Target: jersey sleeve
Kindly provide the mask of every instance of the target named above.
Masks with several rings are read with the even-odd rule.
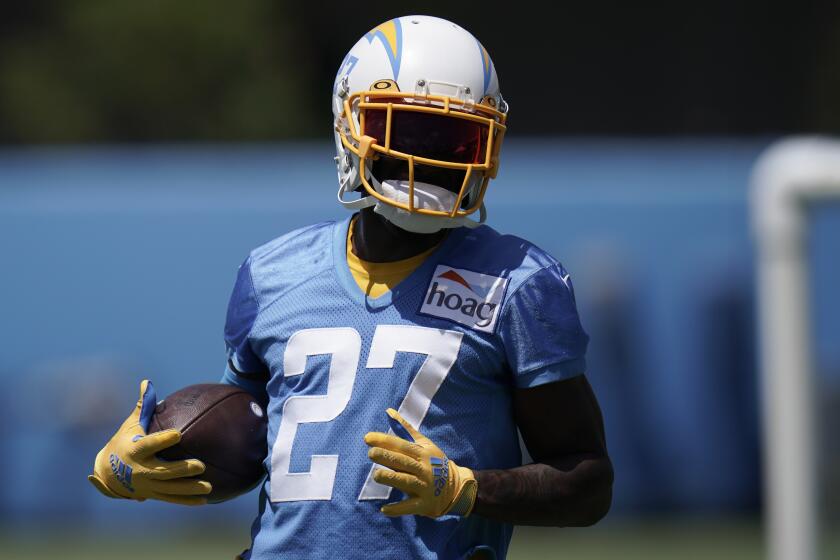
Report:
[[[583,329],[577,311],[573,289],[569,276],[558,263],[539,270],[522,283],[509,298],[502,313],[499,331],[516,386],[522,388],[532,387],[573,377],[585,373],[585,354],[589,338]]]
[[[259,312],[259,303],[251,274],[251,263],[249,258],[240,266],[228,306],[224,332],[227,360],[222,382],[241,387],[261,400],[266,400],[266,383],[269,377],[269,371],[262,359],[254,351],[251,344],[250,335]]]

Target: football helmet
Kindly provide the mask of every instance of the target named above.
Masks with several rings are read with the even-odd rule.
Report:
[[[428,16],[405,16],[382,23],[363,36],[346,55],[335,78],[332,100],[340,204],[352,209],[374,206],[374,210],[399,227],[419,233],[430,233],[448,227],[477,226],[487,218],[483,200],[489,181],[497,175],[508,107],[500,93],[497,74],[487,51],[468,31],[447,20]],[[361,191],[361,198],[347,198],[353,191]],[[477,211],[479,221],[467,217]]]

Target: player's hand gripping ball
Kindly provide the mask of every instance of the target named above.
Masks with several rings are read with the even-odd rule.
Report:
[[[198,505],[206,503],[206,497],[212,490],[211,484],[204,480],[193,478],[205,472],[205,466],[200,460],[190,459],[175,461],[165,461],[158,458],[157,453],[178,443],[181,439],[181,433],[174,429],[148,434],[147,430],[156,404],[156,396],[152,383],[145,379],[140,386],[140,397],[134,410],[96,457],[93,474],[88,476],[89,481],[107,497],[132,499],[140,501],[150,498],[185,505]]]
[[[267,453],[267,420],[263,409],[247,391],[232,385],[218,383],[191,385],[171,394],[158,404],[149,426],[152,431],[177,430],[181,435],[180,442],[159,452],[158,457],[175,462],[198,458],[206,467],[201,478],[212,485],[212,490],[207,496],[207,502],[214,503],[225,501],[245,493],[255,487],[265,476],[263,462]]]
[[[387,516],[412,515],[421,515],[433,518],[448,514],[466,516],[471,512],[476,498],[477,486],[475,476],[470,469],[456,465],[428,438],[414,428],[396,410],[388,408],[387,412],[392,429],[398,436],[377,432],[370,432],[365,435],[365,443],[370,446],[368,453],[370,460],[388,469],[377,469],[374,473],[374,481],[402,491],[408,495],[407,499],[383,506],[381,510]]]
[[[134,411],[97,456],[93,474],[88,477],[95,487],[108,497],[142,500],[150,498],[186,505],[198,505],[223,501],[244,493],[256,485],[263,477],[262,461],[266,452],[266,420],[263,410],[248,393],[236,387],[220,384],[193,385],[176,392],[157,404],[154,389],[149,381],[142,381],[141,396]]]

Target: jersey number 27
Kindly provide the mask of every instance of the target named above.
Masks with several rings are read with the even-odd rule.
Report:
[[[284,355],[284,377],[304,374],[308,356],[329,354],[331,358],[329,369],[327,394],[292,396],[285,401],[277,437],[271,452],[270,500],[276,502],[331,499],[338,465],[338,455],[312,455],[310,472],[289,472],[292,448],[299,424],[330,422],[339,416],[349,403],[358,368],[361,351],[361,337],[354,328],[320,328],[297,331],[289,338]],[[379,325],[374,333],[366,365],[367,368],[393,368],[396,352],[424,353],[427,357],[415,375],[399,408],[400,414],[418,430],[426,414],[432,399],[456,361],[464,333],[407,325]],[[372,478],[374,467],[370,471],[359,495],[359,500],[387,499],[392,488],[376,483]]]

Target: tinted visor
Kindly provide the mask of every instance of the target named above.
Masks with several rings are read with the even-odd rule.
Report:
[[[456,163],[467,164],[484,163],[489,127],[479,122],[450,116],[421,112],[400,110],[395,106],[392,115],[390,142],[390,149],[410,155]],[[387,111],[382,109],[366,109],[363,134],[375,138],[378,145],[385,147]]]

